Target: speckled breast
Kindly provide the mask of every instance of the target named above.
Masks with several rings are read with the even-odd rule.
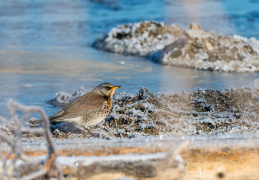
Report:
[[[82,125],[83,123],[85,127],[94,126],[96,125],[106,118],[110,113],[112,105],[112,102],[107,101],[107,104],[106,102],[103,108],[102,108],[98,111],[97,111],[84,115],[82,119]]]

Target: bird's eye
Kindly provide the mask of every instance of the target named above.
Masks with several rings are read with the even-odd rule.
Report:
[[[104,87],[107,89],[105,90],[110,90],[112,88],[108,86]]]

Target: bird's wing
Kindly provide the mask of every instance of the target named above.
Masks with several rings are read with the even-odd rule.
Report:
[[[76,100],[70,103],[61,110],[61,111],[54,115],[50,117],[49,116],[50,121],[61,121],[65,119],[68,119],[77,117],[82,115],[86,113],[90,113],[90,112],[99,110],[102,108],[103,108],[104,103],[104,99],[103,97],[92,92],[90,92],[82,96]]]

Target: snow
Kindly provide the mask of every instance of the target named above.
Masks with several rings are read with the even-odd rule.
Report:
[[[95,162],[99,162],[108,161],[110,162],[115,161],[121,161],[130,162],[141,161],[154,160],[165,159],[167,152],[162,152],[164,153],[143,154],[135,154],[119,155],[101,156],[87,156],[89,157],[83,156],[77,156],[73,157],[63,156],[59,156],[57,159],[57,163],[61,164],[65,166],[76,166],[78,162],[82,162],[83,164],[81,165],[89,165]],[[180,157],[176,158],[179,159],[179,158]]]

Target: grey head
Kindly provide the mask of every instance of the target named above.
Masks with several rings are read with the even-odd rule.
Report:
[[[110,83],[104,83],[99,85],[91,92],[94,92],[100,95],[105,96],[112,96],[115,90],[116,89],[122,86],[116,86]]]

